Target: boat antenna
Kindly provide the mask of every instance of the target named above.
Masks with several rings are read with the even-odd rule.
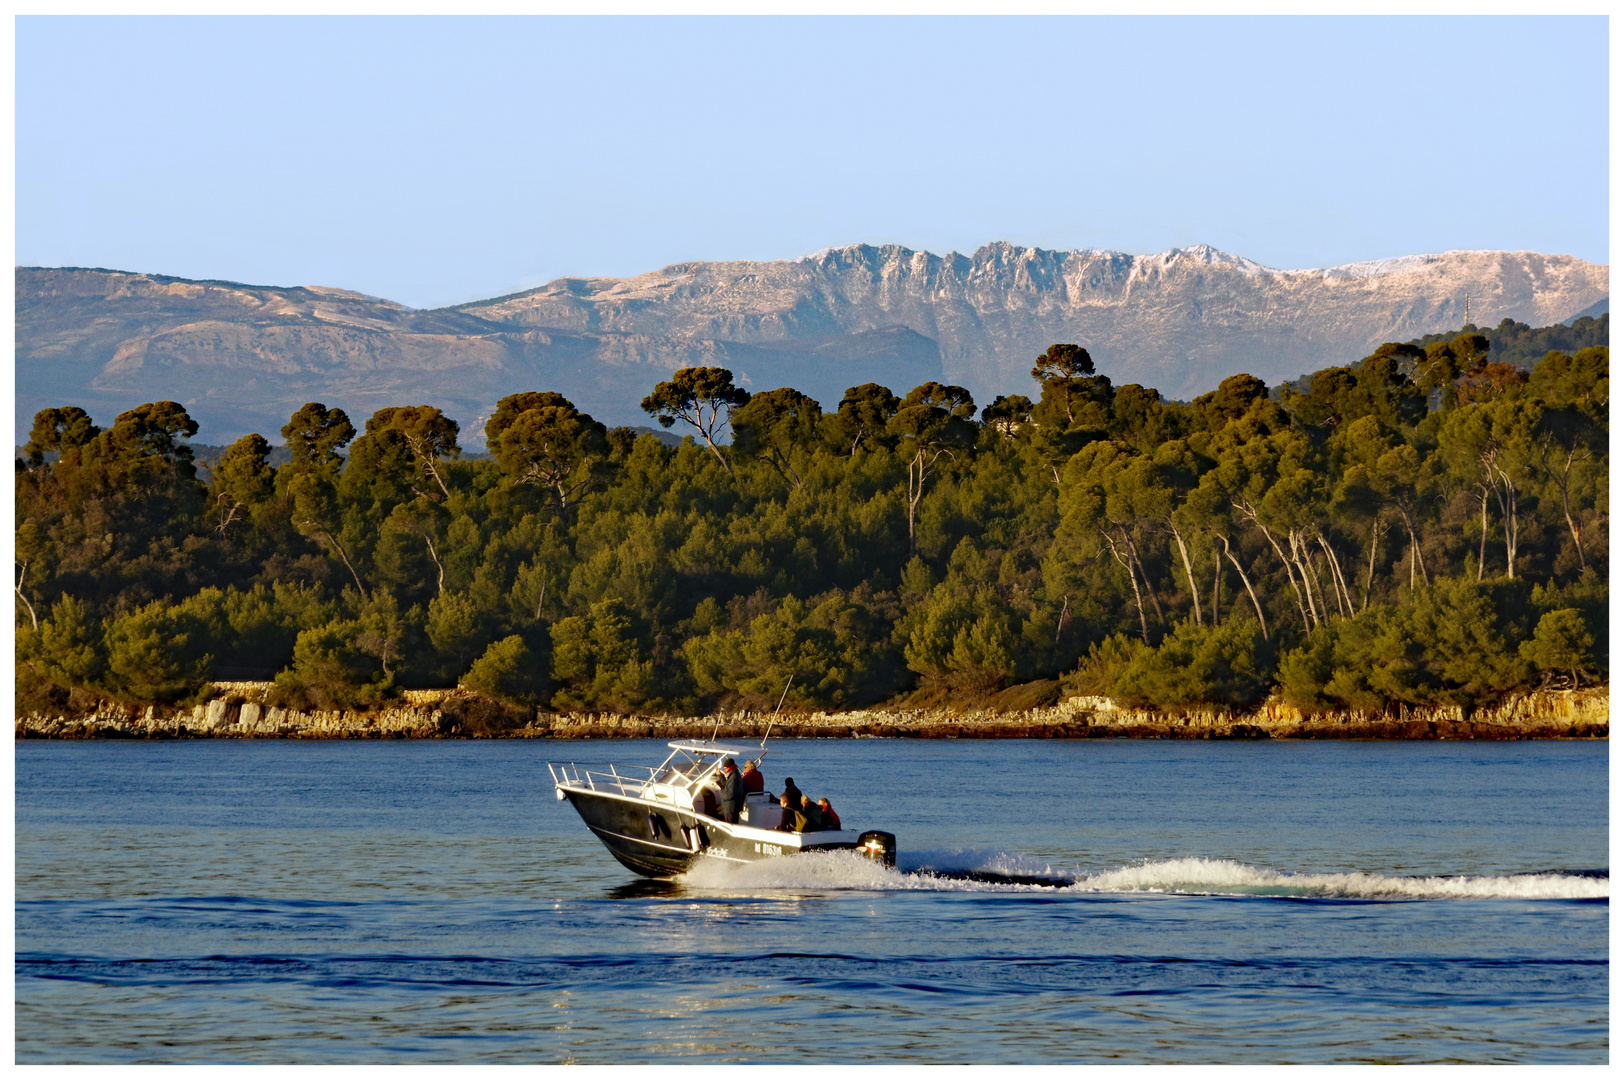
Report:
[[[788,691],[793,682],[794,674],[792,673],[787,683],[777,707],[773,715],[775,719],[782,707]],[[763,737],[761,744],[762,751],[764,751],[766,746],[767,738],[773,725],[773,718],[770,718],[769,723]]]

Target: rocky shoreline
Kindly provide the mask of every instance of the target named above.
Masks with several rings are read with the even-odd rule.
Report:
[[[1404,709],[1391,713],[1335,713],[1310,715],[1273,700],[1252,711],[1210,710],[1179,714],[1120,708],[1108,699],[1073,697],[1052,707],[1016,712],[888,709],[784,714],[772,720],[774,738],[1068,738],[1293,739],[1464,739],[1468,740],[1607,739],[1609,722],[1607,687],[1570,691],[1546,690],[1508,697],[1494,707],[1470,710],[1450,706]],[[613,738],[761,738],[769,718],[746,713],[694,717],[559,713],[514,709],[461,690],[408,690],[399,705],[363,711],[303,711],[271,707],[262,702],[269,684],[216,683],[214,699],[183,709],[101,706],[58,716],[33,712],[16,717],[16,739],[157,738],[533,738],[556,739]]]

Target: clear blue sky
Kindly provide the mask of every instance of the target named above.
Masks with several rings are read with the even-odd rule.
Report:
[[[339,285],[423,307],[510,293],[564,275],[631,275],[683,260],[793,257],[859,241],[965,253],[988,241],[1147,253],[1204,241],[1275,267],[1307,267],[1458,248],[1530,249],[1608,262],[1608,28],[1605,17],[1285,18],[621,18],[22,17],[16,21],[16,260],[23,265],[83,265],[270,284]]]

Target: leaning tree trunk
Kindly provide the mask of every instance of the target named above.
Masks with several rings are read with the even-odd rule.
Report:
[[[908,511],[907,520],[910,558],[916,554],[915,529],[917,507],[922,498],[926,471],[925,452],[922,447],[908,464]]]
[[[1507,564],[1506,577],[1512,580],[1515,576],[1515,561],[1517,553],[1519,528],[1515,487],[1507,473],[1496,465],[1495,470],[1498,474],[1500,482],[1495,487],[1502,509]],[[1500,494],[1502,486],[1504,494]]]
[[[1305,546],[1301,542],[1299,530],[1291,529],[1287,533],[1288,548],[1305,585],[1304,591],[1307,595],[1309,611],[1315,626],[1320,625],[1329,614],[1325,610],[1324,594],[1316,575],[1312,574],[1312,567],[1305,564]],[[1318,604],[1316,604],[1316,591],[1318,595]]]
[[[1203,621],[1199,595],[1200,589],[1193,575],[1189,554],[1186,543],[1179,530],[1169,517],[1169,527],[1176,542],[1190,586],[1195,623],[1199,626]]]
[[[1420,550],[1419,541],[1408,506],[1398,502],[1396,506],[1405,525],[1410,542],[1410,589],[1414,590],[1415,568],[1419,566],[1422,582],[1424,586],[1430,583],[1423,556]]]
[[[1294,592],[1304,625],[1305,633],[1310,632],[1313,628],[1304,599],[1303,592],[1299,586],[1291,563],[1271,532],[1259,521],[1255,509],[1248,503],[1236,503],[1235,505],[1253,524],[1263,535],[1287,572],[1289,582]]]
[[[1224,546],[1223,553],[1235,567],[1252,602],[1265,640],[1269,640],[1269,633],[1267,623],[1262,607],[1245,571],[1230,549],[1229,539],[1225,535],[1222,540]]]
[[[34,606],[27,598],[23,590],[23,584],[26,577],[26,573],[29,563],[23,562],[20,566],[20,570],[15,587],[15,591],[18,597],[27,608],[30,616],[32,628],[37,631],[39,627],[36,610]]]
[[[1149,645],[1148,623],[1140,590],[1132,561],[1123,555],[1110,535],[1105,530],[1100,530],[1110,549],[1115,560],[1127,570],[1133,590],[1144,643]]]
[[[1331,573],[1333,584],[1333,589],[1339,593],[1338,600],[1339,609],[1346,616],[1350,616],[1355,612],[1339,559],[1322,534],[1316,534],[1317,541],[1326,555]]]
[[[1377,552],[1377,548],[1382,524],[1382,515],[1379,509],[1373,520],[1371,546],[1366,578],[1363,588],[1363,593],[1360,608],[1361,612],[1367,609],[1372,585]]]
[[[1570,484],[1572,463],[1577,451],[1577,447],[1568,451],[1557,483],[1560,491],[1564,517],[1574,541],[1581,569],[1585,569],[1586,565],[1585,555],[1579,528],[1574,519],[1570,506]]]
[[[1212,609],[1213,610],[1212,623],[1215,627],[1219,624],[1221,608],[1221,579],[1222,555],[1215,545],[1214,552],[1214,579]]]
[[[1136,545],[1124,530],[1124,540],[1134,561],[1139,566],[1139,571],[1145,582],[1145,587],[1157,616],[1159,625],[1164,629],[1168,626],[1155,591],[1152,587],[1148,573],[1145,569],[1139,555]]]

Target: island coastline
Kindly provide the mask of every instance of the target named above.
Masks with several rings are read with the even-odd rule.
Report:
[[[1334,739],[1465,740],[1608,739],[1609,689],[1541,690],[1508,696],[1495,705],[1473,708],[1454,706],[1398,707],[1385,712],[1340,711],[1310,714],[1273,699],[1251,710],[1199,709],[1177,712],[1122,707],[1106,698],[1070,697],[1053,706],[1016,710],[876,707],[847,711],[787,712],[776,716],[745,711],[698,716],[559,712],[506,705],[467,690],[407,690],[398,704],[366,710],[305,711],[264,705],[265,683],[216,683],[216,696],[186,708],[103,703],[55,714],[32,712],[16,716],[15,739],[174,738],[432,739],[437,738],[714,738],[759,740],[769,729],[773,738],[1019,738]]]

